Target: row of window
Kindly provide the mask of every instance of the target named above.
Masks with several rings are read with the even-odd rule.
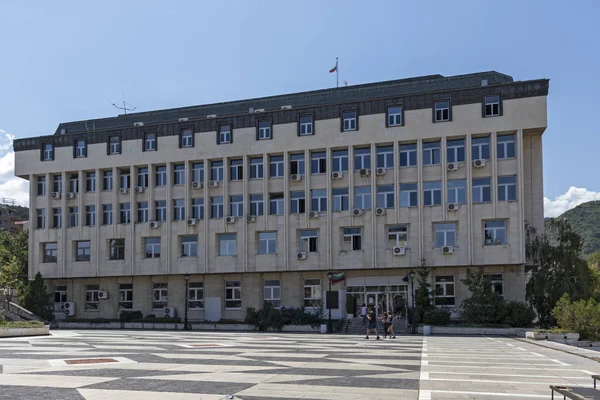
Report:
[[[484,220],[483,224],[484,246],[507,245],[507,220]],[[457,246],[457,224],[453,222],[433,223],[434,247]],[[343,251],[360,251],[364,249],[363,236],[363,227],[345,227],[340,230],[341,247]],[[398,247],[409,248],[409,225],[394,225],[387,227],[388,243],[389,250]],[[319,229],[300,229],[297,231],[299,246],[298,251],[307,253],[319,251]],[[257,232],[257,255],[277,254],[277,232],[271,231]],[[233,233],[217,234],[217,255],[222,256],[237,256],[237,235]],[[178,239],[179,251],[178,257],[198,257],[198,235],[180,235]],[[113,261],[120,260],[125,260],[125,238],[107,240],[108,259]],[[161,237],[144,237],[143,242],[144,258],[161,258]],[[73,249],[76,262],[88,262],[91,258],[91,240],[73,241]],[[56,242],[47,242],[42,244],[43,255],[42,262],[47,263],[57,263],[58,247]]]
[[[142,223],[152,221],[165,222],[167,218],[167,200],[155,200],[154,205],[154,215],[151,220],[148,200],[135,203],[137,213],[135,222]],[[491,177],[472,179],[471,201],[475,204],[492,202],[492,186]],[[517,201],[516,175],[497,177],[497,201]],[[447,180],[447,204],[467,204],[467,183],[465,179]],[[439,206],[443,204],[442,181],[423,182],[422,197],[424,206]],[[404,183],[399,185],[399,205],[401,207],[418,207],[418,183]],[[395,185],[377,185],[375,200],[376,207],[387,209],[395,207]],[[369,211],[372,207],[372,193],[370,185],[354,187],[354,208]],[[311,189],[310,194],[310,212],[328,212],[328,194],[326,189]],[[350,207],[349,188],[333,188],[332,193],[332,212],[348,211]],[[306,191],[289,191],[290,214],[304,214],[307,210]],[[285,211],[285,193],[270,193],[268,200],[268,215],[283,215]],[[248,199],[249,205],[249,214],[253,216],[261,216],[265,214],[265,200],[263,194],[250,194]],[[210,219],[225,218],[225,205],[223,196],[211,196],[210,201]],[[244,195],[230,195],[228,216],[239,217],[244,216]],[[205,197],[191,198],[191,210],[190,217],[200,221],[205,218]],[[187,219],[185,199],[173,199],[172,204],[172,216],[175,221]],[[132,222],[132,208],[130,202],[121,202],[119,206],[117,223],[127,224]],[[96,226],[96,205],[86,205],[84,211],[85,218],[84,226]],[[113,225],[113,204],[102,204],[102,225]],[[79,206],[68,207],[68,221],[69,227],[79,226]],[[62,228],[62,207],[53,207],[52,212],[52,228]],[[36,209],[36,227],[43,230],[46,226],[46,208]]]

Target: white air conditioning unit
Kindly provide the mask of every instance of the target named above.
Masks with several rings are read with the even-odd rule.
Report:
[[[60,199],[61,197],[61,193],[59,192],[52,192],[51,198],[52,197],[54,199]]]
[[[140,186],[136,186],[138,187],[134,187],[136,188],[134,189],[136,193],[143,193],[144,191],[144,187]]]
[[[129,192],[129,188],[120,188],[119,191],[122,194],[127,194]]]
[[[176,309],[173,307],[165,307],[163,311],[164,311],[164,317],[167,318],[174,318],[176,315]]]
[[[207,115],[206,118],[208,119],[212,118],[216,118],[218,116],[215,114],[209,114],[211,115]]]
[[[287,110],[292,109],[292,105],[283,105],[285,106],[281,106],[281,110]]]
[[[99,291],[98,294],[98,298],[102,300],[105,300],[109,298],[109,295],[107,291]]]
[[[393,254],[396,256],[404,256],[406,253],[406,248],[401,246],[395,246],[393,249]]]
[[[144,122],[134,122],[134,127],[140,127],[144,126]]]
[[[211,188],[215,188],[219,186],[219,182],[215,180],[211,180],[208,182],[208,186]]]
[[[381,176],[385,175],[386,171],[385,168],[380,167],[376,169],[376,175]]]
[[[250,216],[247,216],[246,220],[248,223],[252,223],[256,222],[256,217],[252,215],[248,215]]]
[[[343,173],[341,172],[333,172],[332,175],[332,179],[342,179],[343,177]]]
[[[72,199],[76,198],[76,193],[74,192],[70,192],[66,193],[66,198],[68,199]]]
[[[192,182],[192,188],[194,189],[198,189],[203,188],[203,183],[201,182]]]
[[[265,112],[265,109],[255,109],[254,112],[256,113],[260,113]]]
[[[229,224],[235,224],[235,223],[237,219],[235,216],[227,216],[226,219],[226,223]]]
[[[485,159],[476,159],[474,160],[473,161],[473,166],[476,168],[481,168],[485,167],[486,163],[485,164]]]
[[[156,221],[152,221],[151,223],[150,221],[150,228],[155,229],[160,227],[160,222]]]
[[[305,260],[307,257],[307,253],[305,252],[297,252],[297,260]]]
[[[302,179],[302,175],[300,174],[291,174],[290,179],[295,182],[300,182]]]
[[[452,246],[443,246],[442,249],[442,253],[445,254],[452,254],[454,250],[454,247]]]
[[[365,212],[365,211],[361,209],[357,208],[356,208],[352,210],[352,214],[355,216],[360,216],[366,213]]]
[[[371,170],[369,169],[360,169],[359,173],[360,173],[361,176],[370,176],[371,174]]]
[[[447,166],[447,170],[450,171],[457,171],[459,168],[459,164],[457,163],[448,163]]]
[[[319,218],[319,213],[314,211],[310,211],[309,214],[309,218]]]
[[[187,122],[188,120],[188,118],[184,118],[186,117],[182,118],[179,118],[178,121],[181,122]]]
[[[457,203],[449,203],[447,206],[447,211],[458,211],[459,207],[459,204]]]
[[[187,219],[187,225],[194,226],[192,225],[196,225],[197,221],[195,218],[191,218]]]
[[[376,211],[376,215],[385,215],[386,213],[386,209],[384,208],[377,208]]]
[[[67,317],[71,317],[75,315],[76,313],[76,309],[75,302],[65,302],[64,305],[64,313]]]

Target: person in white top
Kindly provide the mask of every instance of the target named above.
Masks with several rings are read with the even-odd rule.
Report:
[[[367,315],[367,307],[365,303],[364,302],[361,308],[361,316],[363,320],[363,325],[367,324],[366,323]]]

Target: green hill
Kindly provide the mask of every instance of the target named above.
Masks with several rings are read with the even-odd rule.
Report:
[[[558,217],[560,218],[564,218],[569,221],[574,231],[584,238],[583,254],[586,255],[594,252],[600,250],[600,201],[590,201],[565,212]]]

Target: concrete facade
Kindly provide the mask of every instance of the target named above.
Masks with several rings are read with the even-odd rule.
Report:
[[[433,121],[431,108],[403,110],[400,126],[389,126],[387,112],[357,115],[356,130],[342,131],[343,118],[313,118],[313,135],[300,136],[298,123],[270,123],[270,140],[259,140],[257,127],[232,128],[232,143],[218,144],[215,132],[193,132],[193,146],[181,148],[180,135],[157,135],[157,151],[142,151],[145,137],[120,141],[120,154],[107,155],[107,144],[85,139],[85,156],[77,157],[73,147],[53,147],[52,160],[42,161],[43,149],[22,149],[16,146],[15,174],[30,181],[30,277],[41,271],[50,288],[66,286],[66,299],[77,303],[77,317],[116,317],[119,307],[119,284],[133,284],[133,308],[147,314],[161,312],[152,308],[153,283],[167,283],[168,304],[183,315],[185,300],[184,274],[190,274],[189,282],[203,282],[204,310],[189,310],[190,319],[206,319],[210,303],[210,318],[241,319],[247,306],[261,307],[265,281],[279,281],[279,305],[303,307],[306,279],[319,279],[320,295],[324,299],[328,281],[326,272],[345,272],[346,281],[333,285],[341,301],[333,316],[340,317],[355,310],[346,304],[355,292],[356,302],[367,301],[367,293],[378,293],[373,303],[391,309],[396,297],[406,301],[410,290],[402,278],[425,259],[426,266],[433,268],[432,283],[440,283],[435,277],[453,277],[454,286],[443,293],[453,299],[446,303],[456,308],[468,294],[460,281],[468,267],[482,267],[502,280],[503,294],[507,299],[524,300],[524,222],[543,230],[542,135],[547,124],[546,95],[529,96],[525,93],[500,100],[500,116],[482,116],[482,103],[449,105],[450,121]],[[453,254],[444,254],[435,234],[439,223],[455,223]],[[302,230],[317,230],[317,251],[306,253],[306,259],[298,259]],[[455,211],[448,211],[450,182],[464,181],[464,203]],[[226,307],[225,281],[238,281],[241,285],[241,307]],[[389,227],[405,226],[408,241],[395,244],[404,248],[405,255],[394,255],[394,245],[388,238]],[[110,297],[85,311],[87,285],[106,291]],[[259,232],[276,232],[275,253],[259,254]],[[486,220],[502,222],[505,240],[484,238]],[[361,208],[354,188],[369,186],[371,207],[354,216],[353,208]],[[220,255],[219,240],[223,234],[235,234],[236,250],[231,256]],[[323,188],[327,195],[320,205],[328,210],[310,217],[312,192]],[[305,173],[300,181],[292,181],[292,155],[304,154]],[[231,196],[243,196],[243,216],[230,224],[225,217],[231,215]],[[262,194],[264,213],[250,222],[246,218],[251,212],[250,195]],[[401,166],[402,145],[416,145],[416,166]],[[417,204],[406,208],[399,203],[410,194],[401,190],[402,184],[417,184]],[[124,239],[124,259],[110,260],[109,239]],[[182,236],[197,238],[197,256],[182,257]],[[306,212],[292,213],[291,192],[305,192]],[[451,149],[457,139],[464,141],[457,170],[449,170]],[[145,238],[160,238],[160,258],[147,258]],[[485,177],[491,183],[483,202],[476,201],[474,182]],[[371,175],[360,174],[356,156],[360,151],[369,152]],[[283,156],[283,177],[269,177],[271,156]],[[334,190],[348,188],[347,208],[335,212]],[[378,188],[393,187],[382,215],[377,215]],[[270,216],[270,194],[284,194],[282,214]],[[204,216],[191,226],[186,220],[193,217],[193,199],[204,199]],[[131,170],[131,187],[125,195],[119,191],[119,174],[122,169]],[[250,159],[262,157],[264,177],[251,180]],[[474,166],[481,140],[488,142],[489,154],[484,166]],[[315,153],[325,153],[325,173],[313,173],[311,159]],[[210,188],[211,168],[215,162],[223,162],[222,181]],[[149,223],[156,220],[156,201],[166,201],[166,217],[156,229]],[[499,181],[503,177],[514,179],[515,198],[507,199]],[[223,217],[211,219],[211,203],[214,197],[223,197]],[[343,240],[344,228],[360,228],[360,245]],[[148,185],[140,194],[135,191],[141,167],[148,169]],[[77,261],[77,242],[89,242],[89,261]],[[193,164],[203,163],[202,188],[194,188]],[[130,203],[131,223],[120,223],[120,203]],[[509,92],[520,82],[489,86],[489,93]],[[138,223],[137,204],[148,202],[148,219]],[[238,180],[232,180],[231,162],[242,161],[243,173]],[[52,198],[54,176],[62,177],[61,199]],[[95,224],[86,227],[85,206],[95,206]],[[339,168],[334,157],[339,150],[347,151],[347,168]],[[78,191],[74,199],[67,199],[70,178],[78,179]],[[44,258],[45,243],[56,244],[56,260]],[[166,167],[166,183],[157,187],[156,167]],[[112,172],[112,190],[102,190],[104,171]],[[103,204],[112,206],[112,223],[103,224]],[[267,110],[261,114],[261,121],[270,121],[284,110]],[[184,220],[175,220],[177,199],[185,205]],[[182,184],[175,184],[175,169],[182,164],[185,172]],[[78,207],[78,224],[71,228],[69,210]],[[53,226],[54,209],[61,209],[59,229]],[[45,213],[44,224],[37,226],[38,213]],[[45,191],[39,191],[38,179],[45,179]],[[436,156],[429,150],[436,141],[439,145]],[[427,157],[435,157],[434,165],[425,165]],[[90,138],[95,132],[72,136]],[[392,149],[385,162],[384,147]],[[340,177],[334,177],[331,172],[342,169]],[[86,185],[94,185],[94,191],[86,191]],[[453,99],[451,92],[439,96]],[[430,197],[435,205],[425,205]]]

